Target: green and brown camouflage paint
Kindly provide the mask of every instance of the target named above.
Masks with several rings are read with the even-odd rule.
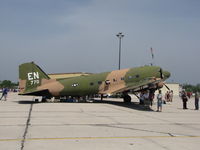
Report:
[[[140,86],[158,81],[161,81],[159,70],[160,70],[160,67],[154,66],[147,66],[118,70],[96,74],[86,75],[75,77],[60,79],[50,79],[46,73],[38,66],[33,62],[25,63],[19,66],[19,79],[20,95],[35,95],[40,96],[44,96],[44,93],[41,91],[47,91],[52,96],[57,96],[55,97],[64,96],[84,96],[94,94],[111,94],[115,93],[122,92],[132,89],[137,88]],[[163,70],[164,77],[162,81],[170,77],[170,73]]]

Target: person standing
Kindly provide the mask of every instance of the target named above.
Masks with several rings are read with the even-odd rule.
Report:
[[[172,102],[173,100],[173,91],[172,89],[169,93],[169,101]]]
[[[150,105],[149,96],[149,92],[148,91],[144,91],[144,96],[143,94],[144,98],[144,104],[145,106],[149,106]]]
[[[197,91],[195,94],[195,110],[199,110],[199,93]]]
[[[154,90],[150,90],[149,94],[150,106],[152,107],[155,94],[154,95],[155,91]]]
[[[144,92],[143,90],[140,94],[140,105],[144,105]]]
[[[2,94],[1,99],[0,97],[0,101],[4,96],[5,102],[7,100],[7,96],[8,90],[7,88],[4,88]]]
[[[162,100],[163,98],[161,90],[159,90],[159,92],[157,96],[157,112],[160,111],[161,113],[162,109]]]
[[[188,102],[187,94],[184,90],[182,93],[182,97],[181,95],[183,103],[183,109],[188,109],[187,106],[187,100]]]
[[[165,94],[165,98],[163,100],[163,104],[166,104],[166,102],[169,102],[169,92],[168,90]]]

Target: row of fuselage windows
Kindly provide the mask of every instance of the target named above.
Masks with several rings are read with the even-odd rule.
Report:
[[[139,75],[134,75],[136,76],[130,76],[127,78],[131,79],[135,78],[139,78]],[[106,80],[105,83],[107,85],[109,85],[111,83],[110,80]],[[71,87],[76,87],[80,84],[77,83],[75,83],[71,85],[73,86]],[[90,86],[93,86],[95,83],[94,82],[90,82]],[[101,85],[102,83],[102,81],[98,81],[98,85]],[[117,79],[113,79],[113,82],[117,82]],[[121,80],[125,80],[125,78],[123,77],[121,77]]]

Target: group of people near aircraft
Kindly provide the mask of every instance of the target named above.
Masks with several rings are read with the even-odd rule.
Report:
[[[145,91],[141,91],[140,96],[139,94],[140,105],[151,106],[153,105],[153,101],[155,96],[155,91],[153,90],[143,90]]]
[[[162,104],[166,104],[166,102],[172,102],[173,100],[173,91],[171,90],[166,92],[164,96],[163,95],[161,90],[160,89],[157,95],[156,94],[157,104],[157,111],[162,111]],[[151,106],[153,105],[153,101],[155,96],[154,91],[148,90],[144,91],[142,91],[139,96],[140,104],[140,105]],[[183,90],[180,95],[181,98],[183,103],[183,109],[188,109],[187,104],[187,103],[191,96],[188,96],[187,92],[184,90]],[[199,110],[199,99],[200,95],[197,91],[194,96],[194,100],[195,110]]]
[[[173,100],[173,90],[170,90],[166,92],[165,95],[165,102],[172,102]]]
[[[172,90],[165,92],[167,93],[163,96],[162,92],[163,91],[159,90],[157,96],[156,94],[157,104],[157,111],[162,111],[162,104],[166,104],[166,102],[172,102],[173,98],[173,92]],[[155,91],[153,90],[144,90],[146,91],[142,91],[140,94],[139,98],[140,102],[140,105],[152,106],[153,104],[153,103],[155,96]]]
[[[140,96],[139,94],[140,105],[147,105],[150,106],[148,105],[152,106],[153,104],[153,100],[155,96],[154,92],[155,94],[155,91],[153,90],[143,90],[145,91],[141,91]]]
[[[182,99],[183,105],[183,109],[188,109],[187,104],[187,103],[191,96],[188,96],[187,92],[184,90],[183,90],[180,95]],[[199,92],[195,92],[195,96],[194,97],[195,101],[194,102],[195,106],[195,110],[199,110],[199,99],[200,95]]]

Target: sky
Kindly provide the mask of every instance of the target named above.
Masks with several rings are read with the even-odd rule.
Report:
[[[109,71],[118,69],[118,60],[119,40],[115,34],[121,32],[125,35],[122,40],[121,68],[127,68],[148,65],[153,62],[154,65],[162,66],[162,68],[171,72],[171,76],[168,82],[173,82],[193,84],[200,83],[200,1],[198,0],[0,0],[0,80],[7,80],[18,81],[18,66],[23,63],[33,61],[43,69],[47,73],[87,72],[96,73]],[[152,61],[150,50],[152,46],[154,54],[154,58]]]

